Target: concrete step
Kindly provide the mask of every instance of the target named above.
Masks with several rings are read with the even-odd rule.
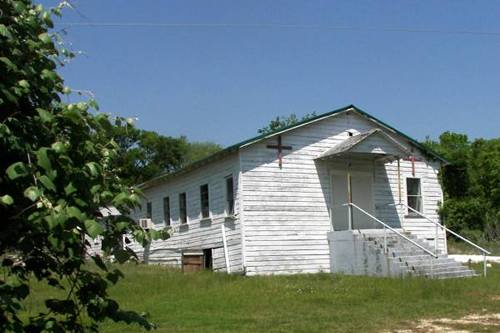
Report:
[[[461,270],[463,271],[446,272],[440,273],[436,273],[432,275],[430,273],[426,275],[427,277],[439,279],[453,278],[457,278],[472,277],[478,276],[479,275],[470,270]]]
[[[388,251],[405,251],[409,253],[413,253],[417,251],[419,251],[423,253],[427,253],[424,250],[415,245],[410,243],[404,244],[392,244],[388,243],[387,246]],[[375,246],[383,249],[384,247],[384,243],[372,242],[370,243]],[[422,247],[423,247],[430,251],[434,253],[434,249],[430,249],[422,245]]]
[[[400,259],[400,261],[406,262],[410,264],[414,264],[418,265],[420,264],[425,265],[430,264],[431,260],[433,264],[451,263],[449,264],[460,264],[454,260],[450,258],[445,257],[441,257],[435,258],[428,255],[417,255],[413,256],[396,257],[394,257]]]
[[[465,268],[463,266],[452,263],[434,263],[431,265],[430,263],[422,264],[415,264],[404,262],[399,262],[398,265],[400,267],[409,267],[422,270],[429,270],[432,268],[433,270],[442,269],[454,269],[458,268],[463,269]]]
[[[452,267],[435,267],[431,269],[430,267],[415,267],[413,266],[415,271],[419,271],[424,273],[429,274],[432,272],[435,274],[454,272],[466,271],[467,269],[463,267],[456,267],[458,266]]]
[[[378,251],[384,251],[384,243],[387,247],[387,252],[385,255],[395,266],[401,276],[422,276],[441,279],[479,276],[476,272],[448,257],[439,250],[437,259],[433,257],[419,247],[395,234],[387,233],[384,240],[384,232],[370,234],[364,233],[358,236],[369,244]],[[404,233],[404,235],[420,246],[434,253],[436,250],[433,243],[431,244],[409,233]]]
[[[455,278],[472,277],[478,276],[479,275],[475,272],[470,270],[456,270],[458,271],[440,272],[433,272],[432,274],[429,272],[417,272],[419,271],[407,272],[406,274],[410,276],[418,276],[430,278],[441,279]]]
[[[388,249],[389,253],[393,255],[393,256],[404,257],[415,255],[424,255],[429,256],[426,252],[420,249],[402,249],[399,248],[395,249]]]

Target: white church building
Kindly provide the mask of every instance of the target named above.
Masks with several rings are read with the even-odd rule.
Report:
[[[186,271],[205,269],[250,275],[331,272],[387,276],[423,275],[437,278],[471,276],[475,273],[447,257],[446,239],[437,211],[443,200],[443,193],[438,178],[443,159],[408,136],[356,107],[351,105],[267,134],[261,135],[229,147],[209,157],[194,163],[176,172],[159,176],[140,185],[144,194],[142,207],[131,214],[145,228],[171,228],[171,238],[164,241],[155,241],[145,249],[132,242],[129,246],[146,262],[178,266]]]

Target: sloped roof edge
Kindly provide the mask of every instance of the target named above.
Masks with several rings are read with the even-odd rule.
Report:
[[[379,135],[389,142],[402,152],[406,154],[411,154],[407,149],[394,139],[383,131],[381,129],[375,128],[363,133],[353,136],[349,137],[343,141],[336,145],[314,159],[327,159],[342,153],[350,151],[363,142],[367,140],[371,137],[375,135]]]
[[[169,173],[165,173],[155,177],[138,185],[139,188],[145,189],[150,187],[155,184],[198,168],[206,164],[226,157],[237,151],[241,148],[257,143],[261,141],[289,131],[324,119],[333,116],[349,111],[353,111],[385,128],[390,131],[403,137],[426,154],[434,159],[436,159],[448,164],[448,161],[432,150],[426,147],[411,137],[380,120],[352,104],[347,106],[324,113],[283,128],[274,131],[269,133],[265,133],[227,147],[220,151],[200,160],[194,162],[176,171]]]

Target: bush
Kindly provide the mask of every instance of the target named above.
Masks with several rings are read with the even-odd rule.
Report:
[[[467,230],[469,234],[473,230],[484,230],[485,220],[485,204],[481,199],[475,198],[466,198],[460,199],[450,198],[444,202],[444,204],[441,210],[441,217],[448,227],[456,232],[461,233]]]

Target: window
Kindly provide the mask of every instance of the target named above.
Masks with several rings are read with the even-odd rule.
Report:
[[[163,200],[163,206],[164,222],[166,226],[169,226],[170,224],[170,202],[169,197],[164,197]]]
[[[208,184],[203,184],[205,185],[200,186],[200,192],[201,212],[202,218],[207,218],[210,216],[209,199],[209,191]]]
[[[417,212],[422,213],[422,201],[421,184],[421,180],[418,178],[406,178],[407,190],[407,205]],[[415,212],[408,208],[408,215],[419,216]]]
[[[234,193],[233,182],[233,178],[234,177],[230,176],[226,178],[226,209],[227,215],[234,215]]]
[[[187,213],[186,194],[185,192],[179,194],[179,215],[180,223],[187,223]]]
[[[212,270],[213,266],[213,260],[212,253],[212,249],[203,249],[204,267],[204,269],[211,270]]]
[[[152,219],[152,204],[151,202],[147,202],[146,218],[151,219]]]

